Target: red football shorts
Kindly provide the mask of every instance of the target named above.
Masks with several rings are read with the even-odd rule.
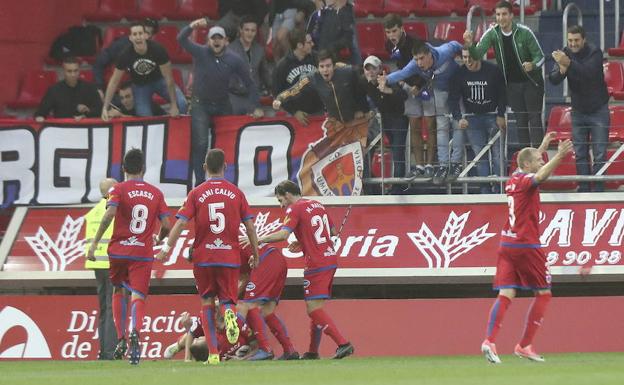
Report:
[[[137,292],[145,297],[148,295],[153,260],[145,261],[139,261],[127,259],[114,258],[110,258],[109,276],[113,285],[118,287],[123,286],[128,288],[133,292]]]
[[[287,264],[284,257],[282,257],[277,249],[271,249],[266,256],[262,257],[259,266],[252,270],[249,281],[245,290],[244,301],[252,302],[257,301],[274,301],[278,302],[286,282],[287,272]]]
[[[203,267],[194,265],[193,271],[199,295],[204,298],[209,297],[217,297],[221,303],[227,302],[236,303],[238,290],[239,268],[217,266]]]
[[[528,290],[551,289],[551,276],[546,261],[546,257],[541,248],[514,248],[501,246],[498,253],[497,264],[497,269],[493,285],[494,289],[512,288]]]
[[[304,291],[304,300],[325,299],[331,298],[331,295],[333,280],[336,269],[337,268],[333,267],[326,270],[318,269],[311,274],[304,272],[304,281],[303,285]]]

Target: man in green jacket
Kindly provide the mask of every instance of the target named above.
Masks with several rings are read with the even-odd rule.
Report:
[[[542,74],[542,67],[545,61],[544,55],[535,35],[527,26],[513,22],[512,4],[508,1],[499,1],[495,7],[496,24],[485,31],[479,42],[474,44],[472,31],[466,31],[463,36],[465,44],[469,48],[471,56],[475,59],[482,58],[490,47],[494,47],[496,59],[504,74],[507,87],[508,102],[515,116],[516,122],[516,132],[512,132],[511,126],[508,138],[508,150],[510,154],[524,147],[538,147],[543,137],[542,114],[542,107],[544,95],[544,80]]]

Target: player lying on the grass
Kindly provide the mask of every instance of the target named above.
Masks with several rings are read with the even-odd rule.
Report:
[[[559,141],[557,154],[545,165],[542,156],[556,135],[552,132],[545,136],[542,143],[538,149],[528,147],[521,150],[517,156],[518,169],[511,177],[505,187],[508,205],[508,219],[502,230],[493,288],[499,292],[497,298],[490,311],[485,339],[480,348],[488,361],[497,364],[501,362],[496,350],[495,341],[506,312],[516,294],[517,289],[533,290],[535,298],[527,315],[525,328],[521,339],[514,349],[514,354],[519,357],[542,363],[545,359],[534,351],[532,344],[535,335],[542,323],[544,315],[551,298],[551,276],[539,237],[540,197],[539,185],[548,179],[572,148],[571,140]]]
[[[188,331],[180,336],[177,341],[167,347],[163,355],[164,359],[171,359],[181,351],[184,351],[184,358],[185,362],[198,361],[206,361],[208,358],[208,350],[202,326],[200,317],[191,317],[187,311],[180,315],[182,324]],[[226,333],[225,324],[222,316],[218,316],[215,324],[216,328],[219,354],[221,360],[229,360],[231,359],[244,360],[248,359],[254,355],[258,349],[258,345],[251,330],[239,320],[240,333],[237,341],[233,344],[229,342]]]

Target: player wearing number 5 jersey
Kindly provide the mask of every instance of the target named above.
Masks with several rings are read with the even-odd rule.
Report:
[[[143,154],[141,150],[133,148],[125,154],[123,164],[126,180],[117,184],[109,191],[107,207],[88,254],[88,258],[92,260],[95,247],[114,218],[115,222],[108,250],[110,262],[110,278],[113,285],[113,316],[119,340],[115,353],[116,358],[122,358],[126,350],[125,334],[122,326],[127,316],[124,301],[124,288],[132,293],[131,300],[130,345],[129,360],[131,364],[138,364],[140,358],[139,333],[142,326],[154,255],[153,249],[155,233],[160,219],[161,225],[159,235],[155,238],[158,244],[168,234],[170,227],[167,208],[162,192],[156,187],[142,180],[145,171]]]
[[[250,241],[253,257],[251,264],[257,264],[258,259],[257,238],[248,203],[242,191],[223,177],[226,166],[224,152],[219,149],[212,149],[207,152],[203,166],[208,175],[208,179],[189,193],[183,205],[178,212],[177,219],[166,244],[158,255],[157,259],[163,259],[176,243],[187,222],[194,219],[195,237],[191,259],[193,263],[193,271],[202,306],[200,315],[209,351],[207,364],[219,364],[218,343],[214,321],[215,307],[215,297],[218,298],[226,326],[226,336],[233,345],[238,339],[240,331],[238,326],[235,307],[236,303],[240,263],[239,230],[241,222],[245,225],[247,235]]]
[[[278,184],[275,189],[275,194],[282,207],[287,209],[281,230],[260,238],[259,243],[267,243],[278,242],[287,240],[291,232],[295,234],[298,241],[290,244],[291,250],[302,249],[305,258],[304,285],[304,295],[308,314],[311,320],[310,331],[311,340],[309,350],[303,355],[303,359],[319,359],[318,351],[322,333],[329,335],[338,346],[334,358],[340,359],[352,354],[355,348],[341,334],[331,318],[323,308],[325,301],[330,298],[333,279],[337,266],[337,258],[331,237],[335,232],[326,210],[322,204],[317,201],[301,197],[301,191],[298,185],[291,181],[287,180]]]
[[[550,132],[544,139],[539,149],[525,148],[518,153],[517,161],[519,168],[505,185],[508,204],[508,219],[501,233],[501,245],[498,253],[496,274],[493,287],[500,292],[490,311],[485,340],[482,344],[481,349],[487,360],[493,363],[501,363],[496,351],[495,341],[502,324],[503,318],[516,293],[516,289],[532,290],[536,296],[526,318],[525,328],[521,339],[513,351],[517,356],[540,362],[545,360],[533,350],[532,341],[540,325],[551,297],[551,279],[539,238],[539,216],[540,208],[539,185],[548,179],[552,173],[572,147],[572,143],[568,140],[559,143],[557,154],[545,165],[542,156],[555,134]]]

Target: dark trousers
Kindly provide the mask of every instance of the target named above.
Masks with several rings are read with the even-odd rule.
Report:
[[[542,121],[542,109],[544,94],[544,89],[542,85],[535,86],[531,81],[519,83],[507,83],[507,93],[508,103],[514,113],[513,117],[516,121],[516,128],[510,127],[508,146],[510,155],[519,150],[525,147],[533,147],[537,148],[541,143],[544,135]],[[512,129],[517,132],[511,132]]]
[[[100,347],[99,359],[113,359],[113,354],[117,341],[117,336],[112,313],[112,304],[113,286],[109,277],[109,269],[94,269],[97,286],[97,291],[99,306],[99,312],[98,331]]]
[[[390,143],[389,146],[392,153],[394,172],[393,176],[401,178],[406,176],[406,164],[405,160],[406,148],[406,139],[409,125],[409,121],[407,117],[403,115],[388,113],[381,113],[382,131],[388,138]]]
[[[572,130],[574,147],[576,158],[576,169],[578,175],[588,175],[597,173],[603,166],[606,160],[606,155],[609,137],[610,115],[608,107],[608,102],[596,111],[592,113],[584,113],[572,110]],[[590,192],[590,186],[589,182],[580,182],[578,192]],[[595,182],[593,190],[599,192],[604,191],[604,185],[600,182]],[[593,172],[589,152],[590,145],[591,145],[593,164]]]

